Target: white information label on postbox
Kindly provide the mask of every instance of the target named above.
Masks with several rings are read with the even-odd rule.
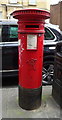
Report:
[[[27,50],[36,50],[37,48],[37,35],[27,35]]]

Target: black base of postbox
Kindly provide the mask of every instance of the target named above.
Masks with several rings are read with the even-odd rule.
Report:
[[[62,109],[62,85],[60,84],[56,81],[54,81],[53,84],[52,95],[55,100],[60,106]]]
[[[27,110],[33,110],[39,108],[41,105],[41,101],[42,91],[42,87],[35,89],[26,89],[20,86],[19,87],[19,106],[24,109]]]

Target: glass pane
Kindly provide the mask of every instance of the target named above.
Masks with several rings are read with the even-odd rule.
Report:
[[[45,40],[53,40],[54,38],[54,36],[51,32],[51,31],[46,28],[45,29]]]
[[[17,3],[17,0],[10,0],[10,3]]]
[[[9,40],[9,26],[7,25],[3,25],[2,28],[2,42],[8,42]]]
[[[17,38],[18,37],[18,33],[17,30],[18,32],[18,27],[12,26],[10,28],[10,38]]]
[[[36,0],[29,0],[29,4],[34,5],[36,5]]]

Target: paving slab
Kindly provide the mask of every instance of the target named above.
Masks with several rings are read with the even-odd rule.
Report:
[[[40,107],[41,108],[39,108],[35,110],[28,111],[23,109],[20,107],[19,108],[18,99],[18,87],[12,87],[8,88],[10,87],[4,88],[2,88],[2,118],[60,118],[61,112],[59,105],[56,103],[52,96],[52,86],[43,86],[42,89],[42,103]]]

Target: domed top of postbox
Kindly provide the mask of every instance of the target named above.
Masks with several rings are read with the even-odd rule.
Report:
[[[14,17],[12,18],[15,18],[22,21],[39,21],[44,20],[50,18],[50,13],[48,11],[39,9],[24,9],[20,10],[17,10],[10,14]]]

